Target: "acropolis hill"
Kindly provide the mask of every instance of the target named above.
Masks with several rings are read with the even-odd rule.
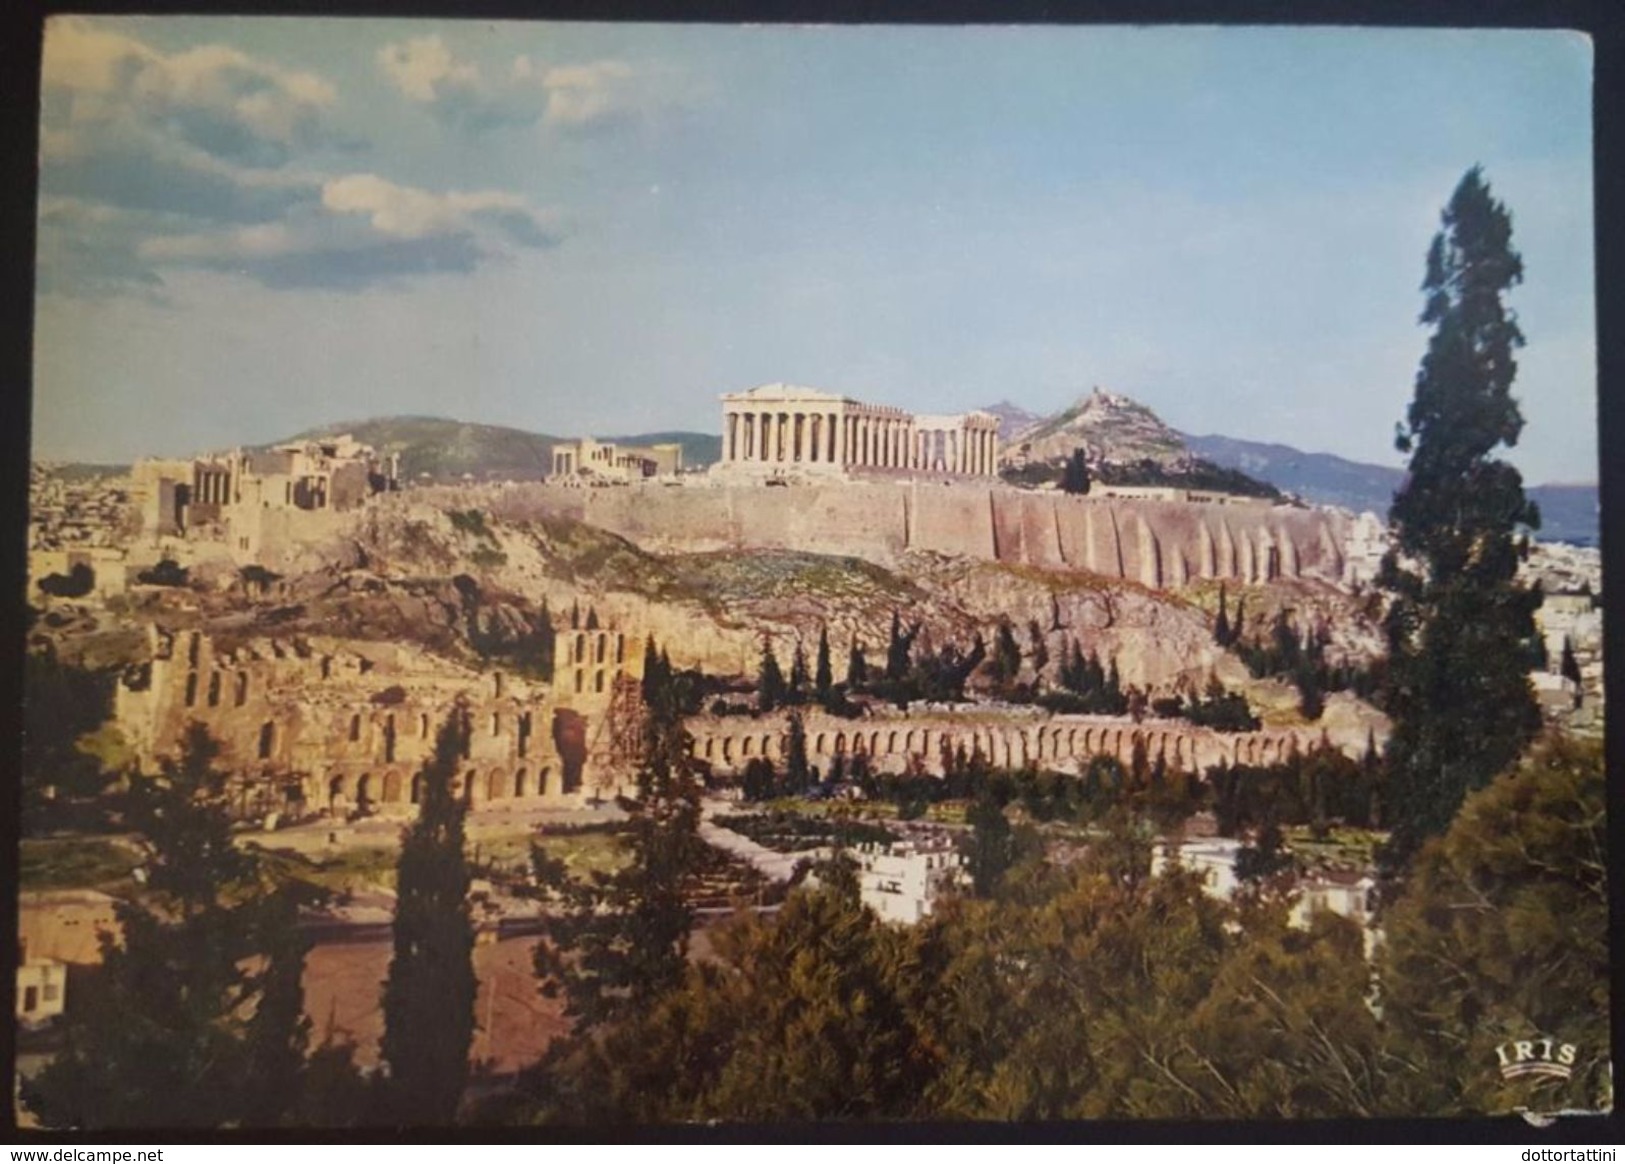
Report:
[[[242,803],[338,813],[359,803],[406,811],[432,724],[460,700],[482,724],[460,783],[476,807],[502,801],[573,805],[623,786],[636,759],[637,681],[650,636],[674,662],[747,689],[767,645],[784,665],[826,635],[841,656],[856,646],[880,654],[895,616],[917,626],[923,651],[992,639],[1001,624],[1018,628],[1031,653],[1018,677],[1031,691],[1054,690],[1069,651],[1097,656],[1143,701],[1196,693],[1215,682],[1244,693],[1262,720],[1256,730],[1223,732],[1143,715],[1061,715],[991,702],[985,665],[968,676],[970,702],[948,706],[861,704],[857,721],[809,711],[809,754],[816,767],[859,753],[878,771],[935,770],[953,749],[1069,771],[1095,754],[1128,761],[1136,750],[1197,773],[1216,763],[1266,763],[1325,743],[1354,756],[1385,735],[1384,718],[1347,692],[1332,692],[1315,722],[1303,720],[1288,682],[1256,679],[1211,633],[1221,584],[1259,628],[1284,609],[1304,626],[1321,625],[1338,658],[1361,661],[1379,652],[1381,639],[1358,593],[1382,548],[1373,518],[1204,488],[1098,485],[1083,496],[1002,481],[1000,467],[1072,438],[1109,462],[1112,424],[1127,416],[1133,457],[1150,448],[1178,469],[1177,442],[1146,409],[1101,392],[1006,449],[990,412],[926,417],[813,389],[769,385],[724,397],[721,461],[697,471],[671,439],[554,441],[548,480],[433,481],[412,466],[412,451],[328,433],[265,449],[137,465],[115,534],[88,548],[40,550],[35,575],[90,565],[94,589],[80,601],[52,599],[52,619],[35,634],[70,657],[120,664],[115,720],[143,770],[174,753],[189,721],[203,722],[250,778]],[[721,778],[737,777],[752,756],[783,760],[785,718],[707,714],[691,719],[695,756]]]

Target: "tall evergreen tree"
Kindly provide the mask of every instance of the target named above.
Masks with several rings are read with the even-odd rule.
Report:
[[[398,867],[393,955],[383,993],[384,1031],[379,1052],[388,1067],[386,1103],[392,1123],[445,1126],[453,1123],[468,1080],[468,1056],[475,1025],[476,980],[472,962],[474,930],[468,902],[470,876],[465,853],[465,800],[452,790],[456,769],[471,730],[466,709],[456,708],[439,730],[434,757],[421,770],[422,795],[419,816],[404,833]]]
[[[1087,494],[1090,489],[1091,481],[1084,450],[1079,448],[1073,451],[1063,471],[1060,486],[1064,492],[1077,495]]]
[[[129,819],[143,854],[147,890],[140,900],[118,904],[120,938],[104,935],[99,986],[68,1011],[63,1048],[50,1065],[23,1086],[23,1100],[47,1127],[78,1128],[270,1126],[279,1123],[297,1102],[306,1042],[299,983],[306,945],[294,926],[296,898],[266,881],[257,860],[234,846],[224,799],[226,776],[215,767],[220,746],[195,722],[183,738],[179,759],[164,762],[160,776],[137,783],[129,800]]]
[[[801,643],[798,639],[793,655],[788,685],[788,696],[791,703],[800,704],[806,701],[810,679],[805,653]]]
[[[772,711],[785,702],[786,694],[786,682],[769,639],[764,636],[758,679],[758,706],[761,711]]]
[[[827,626],[821,627],[814,674],[814,694],[818,704],[827,705],[833,688],[833,680]]]
[[[863,685],[867,680],[867,665],[862,644],[854,638],[849,653],[846,681],[849,690],[855,690]]]
[[[1225,587],[1221,582],[1219,597],[1219,605],[1213,632],[1213,637],[1216,644],[1220,646],[1229,646],[1231,641],[1231,629],[1227,609],[1227,601]]]
[[[1475,167],[1464,176],[1451,198],[1427,258],[1422,321],[1434,329],[1416,379],[1416,394],[1395,444],[1411,456],[1407,481],[1396,495],[1389,516],[1393,544],[1379,578],[1392,597],[1385,625],[1389,646],[1387,706],[1394,720],[1389,746],[1389,806],[1395,831],[1386,858],[1391,870],[1408,858],[1425,838],[1443,832],[1466,795],[1509,767],[1538,730],[1540,719],[1525,669],[1525,645],[1532,635],[1536,595],[1516,578],[1521,553],[1515,534],[1518,525],[1538,526],[1538,510],[1525,498],[1519,471],[1492,455],[1502,446],[1514,446],[1524,423],[1511,389],[1523,336],[1502,298],[1523,276],[1521,259],[1511,246],[1511,217]]]
[[[785,756],[786,770],[786,782],[790,790],[797,793],[805,791],[811,782],[805,726],[800,711],[792,710],[789,717]]]

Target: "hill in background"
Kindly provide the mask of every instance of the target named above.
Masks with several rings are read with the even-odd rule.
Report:
[[[1385,518],[1394,493],[1406,477],[1403,469],[1353,461],[1330,454],[1307,452],[1281,444],[1249,441],[1217,435],[1182,437],[1193,453],[1220,466],[1235,469],[1268,482],[1311,503],[1338,506],[1359,512],[1369,511]],[[1541,508],[1542,524],[1536,535],[1539,540],[1594,546],[1600,541],[1599,487],[1591,484],[1526,486],[1527,495]]]

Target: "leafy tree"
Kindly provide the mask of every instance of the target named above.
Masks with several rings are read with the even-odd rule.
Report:
[[[103,934],[99,977],[68,1012],[63,1049],[39,1075],[23,1085],[23,1100],[47,1127],[80,1128],[271,1126],[280,1122],[299,1100],[306,1030],[300,1016],[299,982],[307,942],[293,926],[299,894],[270,882],[254,857],[234,846],[223,792],[228,778],[214,766],[220,748],[199,724],[185,733],[178,758],[164,761],[160,775],[141,782],[131,791],[128,814],[142,852],[147,888],[141,899],[116,906],[121,937]]]
[[[1423,845],[1401,896],[1385,913],[1381,963],[1382,1007],[1394,1053],[1405,1065],[1391,1074],[1390,1106],[1397,1112],[1436,1114],[1503,1112],[1525,1105],[1538,1110],[1607,1107],[1611,1102],[1609,929],[1605,768],[1601,743],[1557,737],[1538,744],[1518,767],[1467,798],[1446,834]],[[1507,1041],[1544,1038],[1577,1047],[1572,1080],[1503,1081],[1494,1048]]]
[[[787,691],[786,683],[770,641],[764,636],[763,647],[758,678],[758,705],[760,710],[765,712],[774,710],[786,701]]]
[[[830,651],[827,626],[820,628],[819,642],[817,650],[814,678],[814,696],[819,704],[827,706],[830,701],[833,685]]]
[[[1091,479],[1084,450],[1079,448],[1073,451],[1062,473],[1059,487],[1066,493],[1077,495],[1087,494],[1090,489]]]
[[[1492,455],[1501,446],[1514,446],[1524,423],[1511,389],[1523,337],[1502,296],[1523,278],[1522,260],[1511,247],[1511,217],[1475,167],[1464,176],[1451,198],[1427,258],[1422,321],[1434,329],[1416,380],[1416,394],[1395,444],[1411,456],[1408,479],[1396,495],[1389,516],[1394,542],[1379,579],[1393,596],[1385,622],[1389,651],[1387,706],[1395,719],[1388,752],[1393,837],[1386,859],[1395,868],[1428,837],[1444,831],[1465,796],[1510,766],[1539,729],[1539,715],[1524,668],[1522,646],[1532,635],[1536,596],[1516,578],[1521,552],[1513,534],[1520,524],[1538,528],[1539,512],[1525,497],[1518,470]]]
[[[422,798],[419,816],[404,833],[398,867],[393,955],[383,993],[384,1030],[380,1054],[388,1066],[387,1103],[392,1120],[407,1124],[448,1125],[454,1120],[467,1083],[469,1048],[473,1037],[476,982],[472,961],[474,930],[468,903],[470,876],[465,850],[465,800],[454,793],[453,782],[470,730],[466,709],[456,708],[439,730],[434,756],[421,771]]]

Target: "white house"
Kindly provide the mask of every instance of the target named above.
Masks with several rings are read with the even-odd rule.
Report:
[[[864,845],[858,851],[860,898],[885,921],[913,924],[929,915],[940,897],[957,888],[963,882],[962,859],[949,842],[903,841],[884,847]]]
[[[1244,844],[1241,840],[1219,837],[1212,837],[1188,841],[1177,845],[1167,842],[1159,842],[1153,847],[1152,874],[1157,877],[1173,869],[1183,869],[1200,875],[1204,891],[1211,897],[1228,902],[1232,899],[1239,885],[1235,870],[1237,854]]]

